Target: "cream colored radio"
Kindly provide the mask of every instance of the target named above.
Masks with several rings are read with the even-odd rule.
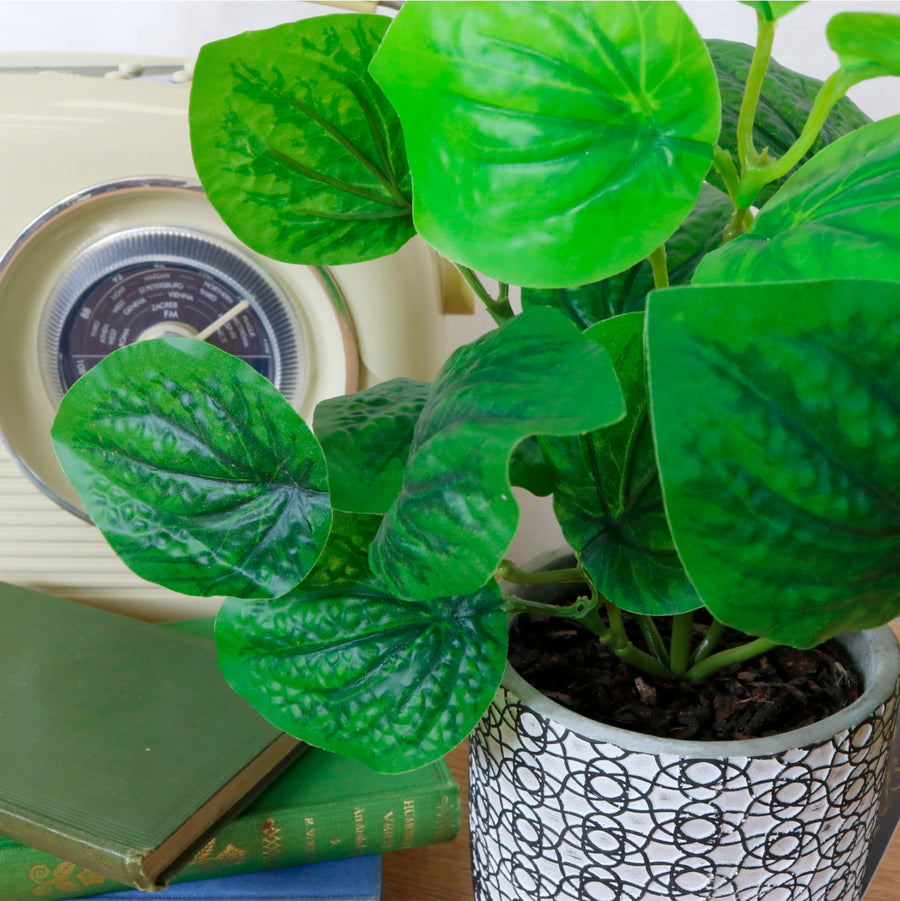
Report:
[[[83,371],[118,345],[158,334],[187,334],[219,344],[266,374],[307,418],[319,400],[397,376],[432,379],[444,356],[444,313],[470,311],[471,296],[457,274],[416,238],[391,257],[367,263],[323,269],[278,263],[254,254],[235,239],[203,195],[191,161],[187,118],[190,72],[180,61],[155,59],[125,63],[108,57],[0,55],[0,435],[0,579],[149,619],[210,615],[219,600],[185,598],[139,580],[121,564],[89,521],[55,460],[48,434],[61,395]]]

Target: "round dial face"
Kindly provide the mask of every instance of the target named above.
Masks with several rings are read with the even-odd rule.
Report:
[[[186,337],[209,342],[246,361],[290,398],[296,398],[304,387],[306,372],[306,344],[295,306],[259,266],[241,252],[206,235],[185,228],[149,227],[125,231],[105,238],[82,252],[51,294],[41,326],[40,349],[45,383],[51,397],[57,402],[74,382],[114,350],[133,342],[165,337]]]
[[[266,324],[235,288],[210,273],[186,264],[151,263],[131,265],[105,275],[83,292],[72,305],[61,329],[57,353],[61,388],[65,391],[82,375],[112,351],[126,344],[155,337],[199,337],[243,359],[273,382],[277,376],[277,359],[274,340]]]

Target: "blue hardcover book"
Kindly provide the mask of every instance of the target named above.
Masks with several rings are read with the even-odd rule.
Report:
[[[176,883],[152,895],[162,901],[173,899],[186,899],[208,901],[235,899],[242,901],[381,901],[381,855],[365,856],[230,876]],[[147,901],[148,894],[134,889],[92,896],[92,901]]]

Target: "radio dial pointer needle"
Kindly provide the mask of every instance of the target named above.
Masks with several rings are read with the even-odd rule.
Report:
[[[195,336],[197,340],[205,341],[212,335],[228,322],[240,314],[250,306],[250,301],[245,299],[230,309],[201,331]]]

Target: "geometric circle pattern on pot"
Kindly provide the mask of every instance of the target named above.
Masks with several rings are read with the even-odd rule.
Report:
[[[896,716],[897,692],[856,727],[838,732],[831,739],[774,754],[701,758],[638,752],[588,737],[530,708],[512,691],[502,686],[470,740],[470,811],[476,901],[649,901],[856,901],[860,896],[868,842],[874,827]]]

